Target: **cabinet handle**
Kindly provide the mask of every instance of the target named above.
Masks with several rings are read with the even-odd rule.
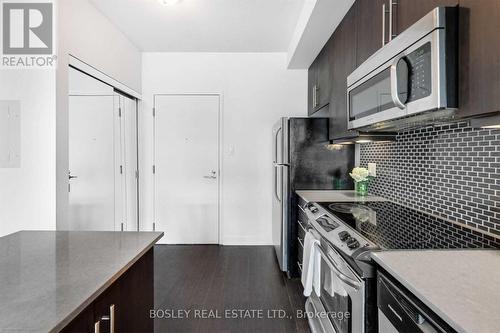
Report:
[[[316,85],[314,85],[313,88],[313,108],[317,107],[319,104],[318,97],[319,87]]]
[[[100,333],[100,321],[97,321],[94,326],[94,332],[96,333]]]
[[[395,37],[398,35],[394,34],[393,19],[393,7],[396,6],[397,6],[397,0],[390,0],[389,7],[389,41],[390,41]]]
[[[115,331],[115,306],[113,303],[109,308],[109,315],[105,315],[101,317],[101,320],[97,323],[100,323],[100,321],[109,321],[110,331],[110,333],[114,333]]]
[[[316,86],[315,84],[312,88],[313,90],[312,95],[313,93],[313,105],[312,105],[314,109],[316,106]]]
[[[113,303],[110,307],[110,333],[114,333],[115,331],[115,306]]]
[[[319,106],[319,98],[320,90],[319,86],[316,86],[316,107]]]
[[[382,45],[383,47],[386,43],[386,37],[385,39],[386,31],[386,16],[388,12],[385,3],[383,3],[382,8]]]

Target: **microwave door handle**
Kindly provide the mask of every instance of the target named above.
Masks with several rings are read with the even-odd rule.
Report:
[[[391,93],[391,97],[393,102],[397,107],[401,109],[405,109],[405,104],[400,100],[398,92],[398,77],[397,68],[399,61],[403,59],[403,57],[399,57],[394,60],[394,61],[390,68]]]

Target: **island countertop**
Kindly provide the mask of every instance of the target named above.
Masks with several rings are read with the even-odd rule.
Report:
[[[471,250],[425,250],[399,251],[384,251],[372,254],[373,259],[383,268],[458,332],[463,333],[490,333],[499,332],[500,322],[498,303],[500,296],[500,250],[479,250],[473,249]]]
[[[0,332],[57,332],[63,328],[146,253],[164,234],[159,232],[96,232],[74,231],[22,231],[0,238]]]

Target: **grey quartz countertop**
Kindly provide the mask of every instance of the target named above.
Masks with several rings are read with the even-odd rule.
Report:
[[[90,232],[68,231],[22,231],[0,238],[0,332],[56,332],[63,328],[154,245],[162,237],[163,233],[155,232]]]
[[[301,196],[304,199],[309,202],[358,202],[381,201],[388,201],[384,198],[380,197],[371,195],[363,196],[358,195],[355,190],[302,190],[300,191],[296,191],[297,195]]]
[[[373,259],[383,268],[458,332],[477,333],[495,333],[500,331],[500,309],[498,304],[500,297],[500,250],[413,250],[411,251],[385,251],[372,254]]]

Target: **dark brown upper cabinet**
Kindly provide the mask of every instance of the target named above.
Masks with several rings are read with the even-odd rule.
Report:
[[[317,90],[317,75],[318,59],[316,58],[314,62],[311,65],[308,70],[308,115],[310,116],[314,114],[317,110],[317,104],[316,100]]]
[[[327,43],[319,55],[318,60],[319,60],[318,67],[318,94],[319,108],[322,108],[327,105],[330,101],[332,83],[331,57],[330,47],[330,43]]]
[[[333,75],[331,101],[329,106],[330,110],[330,139],[333,140],[342,137],[352,137],[357,135],[356,132],[347,130],[347,77],[356,69],[356,52],[357,40],[356,35],[357,31],[356,6],[353,5],[337,28],[333,35],[332,46],[332,67]]]
[[[321,51],[309,69],[308,74],[308,115],[310,116],[330,103],[331,86],[331,80],[332,78],[330,65],[331,59],[329,49],[329,44],[328,42]]]
[[[393,5],[393,34],[396,35],[404,31],[423,17],[435,8],[443,6],[457,6],[460,0],[389,0]],[[498,0],[491,0],[496,1]]]
[[[356,62],[357,66],[361,65],[367,59],[384,45],[388,40],[388,22],[388,8],[389,0],[357,0],[354,5],[356,13],[356,33],[357,39]]]
[[[459,25],[459,117],[469,117],[496,112],[500,112],[500,48],[499,44],[500,14],[500,0],[460,0]]]

